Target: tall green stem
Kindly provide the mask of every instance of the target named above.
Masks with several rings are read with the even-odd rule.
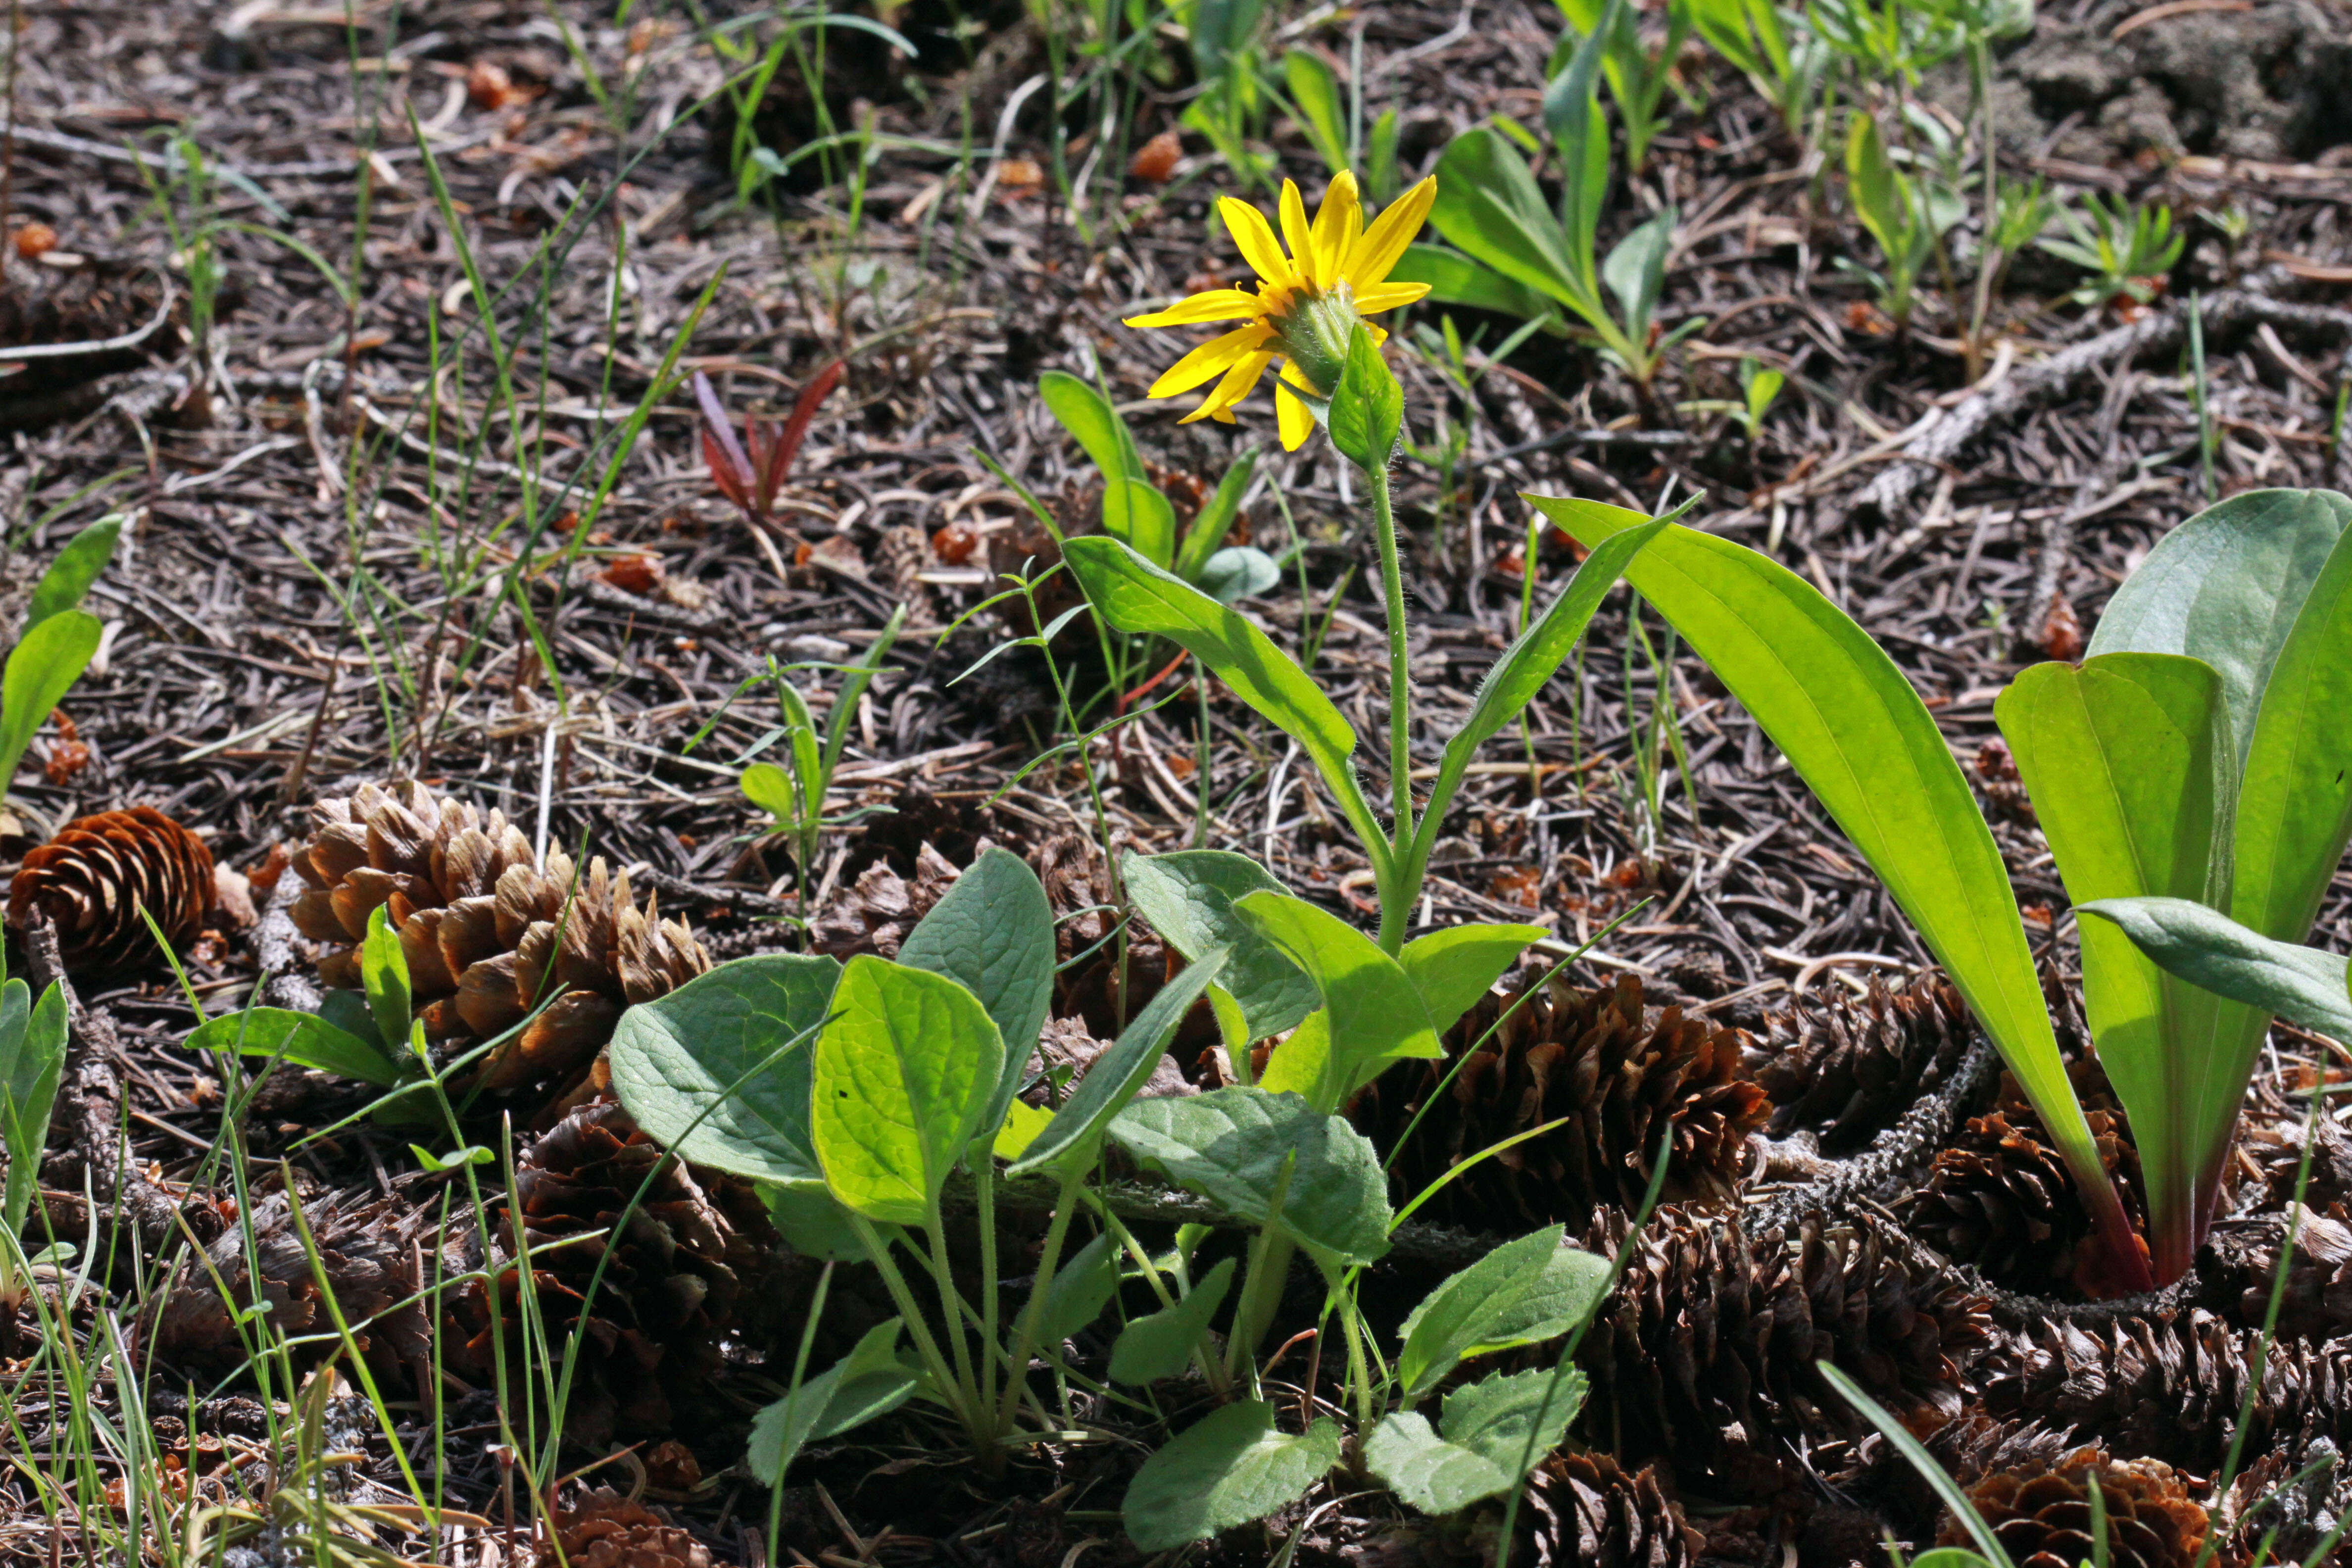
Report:
[[[1006,1385],[996,1415],[999,1433],[1010,1434],[1021,1391],[1025,1387],[1027,1363],[1037,1338],[1049,1291],[1086,1173],[1081,1167],[1065,1173],[1027,1302],[1020,1318],[1008,1363]]]
[[[1390,700],[1391,766],[1393,808],[1391,831],[1393,885],[1382,889],[1379,944],[1391,954],[1400,952],[1422,880],[1407,862],[1414,834],[1410,751],[1411,713],[1408,629],[1391,487],[1385,462],[1363,468],[1376,523],[1390,650]]]
[[[980,1411],[994,1407],[996,1363],[985,1351],[1001,1343],[997,1239],[993,1203],[993,1155],[984,1145],[971,1163],[973,1174],[982,1271],[982,1353],[980,1369]]]

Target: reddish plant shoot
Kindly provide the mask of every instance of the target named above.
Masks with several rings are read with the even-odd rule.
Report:
[[[703,418],[702,448],[713,481],[721,493],[753,523],[772,527],[774,503],[818,406],[839,383],[845,365],[837,359],[825,365],[803,387],[789,419],[780,428],[772,422],[748,417],[740,441],[714,389],[703,373],[695,373],[693,386]]]

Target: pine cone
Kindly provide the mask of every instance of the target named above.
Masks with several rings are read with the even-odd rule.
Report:
[[[918,847],[914,880],[901,878],[886,860],[877,860],[859,874],[850,888],[821,912],[812,926],[813,949],[843,960],[865,952],[894,959],[906,937],[960,876],[961,869],[926,841]]]
[[[2277,1326],[2279,1335],[2294,1339],[2319,1339],[2352,1331],[2352,1226],[2305,1208],[2301,1213]],[[2288,1215],[2268,1214],[2219,1222],[2209,1234],[2198,1268],[2207,1304],[2218,1312],[2247,1323],[2261,1323],[2266,1315],[2285,1237]]]
[[[2322,1437],[2309,1443],[2282,1446],[2257,1458],[2241,1472],[2213,1512],[2212,1524],[2225,1542],[2215,1557],[2219,1568],[2275,1568],[2275,1564],[2310,1562],[2336,1521],[2352,1510],[2352,1470],[2333,1443]],[[2343,1554],[2340,1545],[2326,1562],[2341,1563]]]
[[[1741,1036],[1683,1013],[1678,1005],[1645,1011],[1641,980],[1630,973],[1596,991],[1579,990],[1556,972],[1486,1040],[1488,1029],[1517,998],[1486,997],[1448,1034],[1444,1059],[1398,1063],[1365,1089],[1349,1108],[1350,1118],[1383,1152],[1395,1150],[1416,1113],[1465,1050],[1474,1053],[1405,1142],[1393,1167],[1402,1192],[1415,1194],[1454,1165],[1506,1138],[1560,1117],[1565,1124],[1476,1163],[1443,1187],[1428,1206],[1432,1219],[1490,1229],[1505,1215],[1533,1225],[1583,1220],[1599,1205],[1638,1207],[1664,1129],[1675,1129],[1667,1195],[1679,1202],[1717,1201],[1735,1193],[1748,1161],[1747,1137],[1769,1110],[1762,1090],[1740,1074]]]
[[[1664,1208],[1637,1243],[1616,1294],[1592,1324],[1578,1357],[1593,1384],[1582,1427],[1595,1447],[1609,1447],[1628,1464],[1666,1458],[1691,1486],[1734,1500],[1764,1500],[1786,1487],[1791,1444],[1865,1429],[1817,1374],[1816,1361],[1827,1359],[1855,1377],[1882,1405],[1922,1422],[1951,1417],[1959,1411],[1961,1369],[1990,1338],[1987,1303],[1965,1293],[1945,1275],[1906,1266],[1867,1218],[1832,1228],[1819,1214],[1807,1215],[1795,1238],[1772,1230],[1750,1244],[1724,1221]],[[1584,1245],[1605,1257],[1621,1245],[1626,1221],[1613,1215],[1596,1222]]]
[[[2150,1458],[2117,1463],[2095,1445],[2077,1449],[2054,1467],[2007,1468],[1970,1486],[1968,1497],[2019,1568],[2073,1568],[2094,1560],[2095,1545],[2088,1492],[2095,1484],[2105,1506],[2108,1563],[2112,1568],[2190,1568],[2209,1530],[2206,1510],[2193,1500],[2169,1465]],[[1937,1544],[1966,1547],[1971,1540],[1959,1521],[1947,1517]]]
[[[710,1403],[709,1385],[723,1368],[722,1342],[738,1328],[766,1329],[776,1309],[781,1259],[772,1226],[748,1184],[670,1159],[611,1101],[578,1106],[523,1151],[515,1181],[539,1310],[559,1358],[573,1331],[585,1333],[566,1417],[566,1436],[598,1452],[611,1439],[686,1431]],[[499,1254],[499,1312],[495,1329],[481,1286],[474,1284],[453,1307],[454,1327],[464,1344],[444,1351],[462,1376],[487,1378],[496,1367],[490,1334],[505,1331],[510,1372],[524,1351],[511,1219],[499,1216],[489,1229]]]
[[[308,1346],[313,1356],[332,1352],[334,1324],[320,1288],[322,1274],[345,1321],[357,1325],[357,1342],[380,1373],[407,1380],[410,1387],[430,1387],[432,1353],[429,1320],[414,1299],[425,1283],[421,1268],[435,1245],[433,1215],[398,1195],[331,1194],[303,1199],[302,1216],[317,1249],[316,1268],[293,1216],[291,1202],[282,1191],[253,1204],[247,1226],[231,1226],[206,1248],[206,1263],[183,1269],[152,1318],[154,1349],[174,1363],[220,1370],[244,1365],[251,1355],[233,1317],[256,1299],[247,1250],[248,1236],[260,1269],[260,1297],[270,1304],[270,1331],[289,1337],[329,1336]],[[455,1253],[442,1259],[441,1277],[460,1276],[472,1265]]]
[[[1706,1541],[1703,1533],[1691,1526],[1654,1465],[1629,1473],[1606,1453],[1560,1453],[1545,1461],[1531,1479],[1528,1500],[1533,1525],[1534,1563],[1545,1568],[1693,1568]]]
[[[65,825],[52,840],[26,853],[9,888],[7,923],[20,929],[34,908],[42,910],[58,930],[61,959],[69,971],[101,973],[153,957],[153,936],[140,911],[146,910],[175,950],[195,936],[214,899],[214,860],[208,848],[184,826],[149,806],[78,817]]]
[[[2053,1468],[2082,1445],[2074,1434],[2030,1421],[1995,1419],[1974,1412],[1947,1422],[1921,1436],[1925,1447],[1945,1474],[1966,1488],[1999,1470],[2014,1469],[2034,1474]],[[1904,1538],[1932,1536],[1943,1514],[1943,1501],[1928,1480],[1879,1433],[1872,1432],[1853,1447],[1854,1461],[1843,1468],[1823,1467],[1833,1490],[1867,1501]]]
[[[551,1509],[551,1540],[541,1542],[536,1559],[537,1568],[716,1568],[719,1560],[687,1531],[670,1523],[663,1514],[602,1487]]]
[[[2191,1468],[2210,1468],[2221,1460],[2246,1390],[2255,1336],[2200,1309],[2168,1322],[2130,1317],[2094,1329],[2046,1321],[1995,1354],[1984,1381],[1984,1408],[1996,1415],[2023,1415],[2098,1432],[2113,1452],[2126,1458],[2152,1456]],[[2274,1342],[2264,1363],[2248,1435],[2252,1453],[2279,1442],[2352,1444],[2352,1337],[2315,1343]]]
[[[1857,1001],[1837,988],[1800,997],[1792,1009],[1767,1019],[1767,1040],[1751,1069],[1774,1107],[1768,1131],[1776,1138],[1811,1130],[1830,1152],[1858,1148],[1919,1099],[1934,1093],[1958,1068],[1968,1051],[1974,1026],[1958,992],[1938,976],[1923,976],[1897,992],[1874,974],[1866,996]]]
[[[385,905],[399,933],[415,997],[430,1039],[461,1044],[498,1036],[528,1016],[544,994],[555,998],[522,1032],[490,1054],[478,1081],[491,1090],[513,1091],[544,1080],[578,1081],[606,1044],[624,1007],[664,994],[709,968],[709,960],[683,921],[662,921],[654,900],[637,909],[625,871],[614,878],[599,858],[578,878],[569,856],[551,851],[541,864],[521,832],[496,810],[487,816],[409,781],[386,788],[365,784],[348,799],[325,799],[313,807],[314,837],[291,863],[307,886],[289,912],[304,936],[335,946],[318,961],[320,980],[332,986],[360,984],[358,949],[373,909]]]

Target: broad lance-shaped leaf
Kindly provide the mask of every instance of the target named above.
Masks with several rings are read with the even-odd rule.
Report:
[[[996,1026],[971,990],[946,976],[862,954],[845,966],[833,999],[833,1016],[816,1039],[810,1131],[827,1188],[841,1204],[867,1219],[926,1225],[949,1175],[984,1125],[1005,1053]]]
[[[1253,708],[1297,741],[1328,785],[1377,864],[1385,863],[1385,841],[1349,763],[1357,741],[1354,728],[1305,671],[1253,624],[1112,538],[1084,536],[1066,541],[1064,555],[1098,614],[1117,630],[1165,637],[1196,657]]]
[[[111,560],[124,519],[119,513],[103,517],[79,531],[59,552],[36,585],[27,606],[23,631],[27,632],[57,613],[79,607],[91,586]]]
[[[1024,1078],[1050,1006],[1056,954],[1052,908],[1035,872],[1019,857],[992,846],[957,879],[905,940],[897,957],[901,964],[941,974],[960,982],[978,998],[997,1026],[1003,1048],[1003,1064],[982,1125],[992,1135],[1003,1123]]]
[[[1157,565],[1168,566],[1172,555],[1174,522],[1172,508],[1163,494],[1149,484],[1148,473],[1129,430],[1115,408],[1095,387],[1064,372],[1049,372],[1039,378],[1039,396],[1059,423],[1076,439],[1105,479],[1104,523],[1108,534],[1130,543]]]
[[[1444,817],[1479,747],[1512,722],[1549,682],[1583,635],[1597,609],[1634,557],[1664,528],[1698,503],[1695,496],[1672,514],[1616,533],[1594,548],[1548,606],[1498,657],[1475,691],[1470,712],[1445,746],[1413,850],[1417,861],[1424,864]]]
[[[763,955],[726,963],[662,997],[627,1009],[607,1051],[614,1086],[624,1106],[646,1134],[684,1159],[751,1178],[784,1184],[817,1184],[824,1180],[810,1131],[814,1032],[824,1022],[842,966],[829,956]]]
[[[2237,806],[2235,877],[2231,910],[2239,921],[2274,939],[2292,942],[2305,938],[2352,833],[2352,526],[2346,527],[2313,580],[2284,640],[2272,662],[2244,763]],[[2352,504],[2337,495],[2318,498],[2333,512],[2352,520]]]
[[[2075,906],[2076,915],[2095,917],[2092,923],[2112,922],[2145,953],[2172,973],[2214,994],[2287,1019],[2338,1039],[2352,1039],[2352,990],[2348,990],[2347,957],[2271,939],[2197,901],[2164,897],[2135,897],[2103,900]]]
[[[1396,1373],[1409,1405],[1423,1396],[1465,1359],[1537,1342],[1569,1332],[1597,1306],[1608,1283],[1609,1261],[1562,1244],[1564,1226],[1555,1226],[1504,1244],[1434,1289],[1408,1316],[1400,1332],[1403,1342]]]
[[[1189,1009],[1223,971],[1224,955],[1214,951],[1170,981],[1129,1023],[1111,1047],[1095,1059],[1063,1105],[1008,1167],[1014,1175],[1049,1164],[1093,1164],[1110,1120],[1136,1096],[1151,1076]]]
[[[1320,1004],[1315,983],[1233,909],[1233,900],[1257,890],[1286,895],[1287,889],[1252,858],[1224,850],[1187,850],[1144,858],[1130,849],[1121,855],[1121,879],[1131,900],[1154,929],[1190,962],[1222,949],[1228,956],[1215,984],[1241,1007],[1251,1040],[1265,1039],[1291,1029]]]
[[[2120,1203],[2103,1168],[2060,1057],[2005,867],[1969,786],[1932,718],[1893,661],[1847,615],[1780,564],[1731,542],[1674,525],[1653,540],[1627,570],[1628,581],[1662,612],[1755,718],[1878,874],[1990,1036],[2066,1160],[2124,1279],[2151,1284]],[[1652,521],[1639,512],[1570,499],[1527,496],[1531,504],[1589,547]]]
[[[1583,275],[1525,161],[1498,132],[1482,128],[1454,137],[1441,158],[1431,221],[1450,244],[1512,282],[1570,306],[1588,320],[1601,308],[1595,280]]]
[[[1464,924],[1429,932],[1404,944],[1396,960],[1420,994],[1433,1031],[1442,1036],[1498,981],[1530,944],[1551,933],[1544,927],[1511,924]]]
[[[868,1331],[844,1359],[761,1410],[755,1419],[745,1463],[756,1478],[770,1487],[780,1485],[790,1464],[807,1442],[837,1436],[898,1407],[916,1390],[919,1375],[895,1354],[901,1321],[894,1317]]]
[[[89,665],[99,646],[102,629],[98,618],[82,610],[59,610],[27,630],[6,658],[4,673],[0,673],[0,789],[14,780],[15,771],[36,732]]]
[[[2307,596],[2352,518],[2352,500],[2328,492],[2267,489],[2243,492],[2189,518],[2161,539],[2110,599],[2089,642],[2089,656],[2125,651],[2183,654],[2210,663],[2221,676],[2231,711],[2235,755],[2251,758],[2252,732],[2264,690]]]
[[[213,1017],[188,1035],[182,1048],[196,1054],[230,1050],[257,1058],[278,1058],[299,1066],[359,1080],[382,1088],[397,1087],[407,1075],[403,1064],[373,1037],[352,1034],[315,1015],[292,1010],[257,1006]]]
[[[1165,1552],[1265,1516],[1297,1500],[1340,1461],[1340,1433],[1335,1421],[1316,1420],[1302,1436],[1290,1436],[1276,1426],[1276,1407],[1263,1401],[1244,1401],[1217,1409],[1151,1455],[1138,1471],[1125,1498],[1121,1517],[1134,1545],[1148,1552]]]
[[[1319,907],[1285,894],[1255,891],[1234,901],[1234,909],[1316,984],[1327,1015],[1324,1030],[1303,1043],[1298,1033],[1277,1047],[1267,1067],[1265,1084],[1270,1090],[1294,1089],[1324,1112],[1337,1111],[1346,1098],[1391,1061],[1406,1058],[1437,1058],[1443,1051],[1419,992],[1402,966],[1363,933]]]
[[[1229,1289],[1235,1268],[1235,1260],[1230,1258],[1221,1260],[1175,1304],[1131,1320],[1115,1341],[1108,1373],[1114,1381],[1142,1385],[1181,1373]]]
[[[2221,903],[2228,898],[2230,807],[2235,773],[2222,680],[2210,665],[2179,655],[2120,653],[2097,656],[2082,664],[2043,663],[2026,669],[1998,700],[1996,712],[2072,901],[2153,894]],[[2150,1202],[2150,1240],[2159,1277],[2173,1278],[2188,1267],[2198,1237],[2199,1182],[2230,1138],[2246,1083],[2232,1074],[2249,1026],[2258,1038],[2262,1019],[2167,974],[2116,930],[2095,922],[2081,929],[2085,1012],[2099,1055],[2129,1116]]]
[[[22,1229],[38,1188],[38,1174],[67,1050],[67,1022],[63,993],[53,981],[36,1005],[25,980],[11,978],[0,986],[0,1138],[8,1158],[4,1197],[0,1195],[0,1217],[15,1231]]]
[[[1111,1122],[1110,1135],[1131,1156],[1210,1200],[1244,1223],[1262,1226],[1271,1223],[1309,1249],[1345,1262],[1370,1262],[1387,1253],[1391,1211],[1384,1175],[1371,1144],[1339,1116],[1320,1113],[1297,1094],[1272,1094],[1259,1089],[1233,1087],[1190,1098],[1142,1100],[1131,1103]]]

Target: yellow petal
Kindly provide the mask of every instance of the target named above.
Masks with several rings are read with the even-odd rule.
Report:
[[[1433,202],[1437,184],[1433,175],[1422,181],[1382,212],[1352,247],[1342,267],[1341,273],[1360,294],[1385,280],[1407,246],[1422,227]]]
[[[1217,205],[1229,232],[1245,261],[1265,281],[1279,283],[1292,280],[1296,274],[1285,258],[1277,237],[1263,215],[1248,204],[1233,197],[1222,197]]]
[[[1239,289],[1224,289],[1196,293],[1162,310],[1125,319],[1124,324],[1133,328],[1159,328],[1245,318],[1257,314],[1260,309],[1255,296]]]
[[[1271,329],[1262,323],[1253,323],[1204,342],[1181,358],[1154,383],[1146,395],[1156,398],[1184,393],[1227,371],[1237,361],[1251,353],[1272,335]]]
[[[1318,288],[1328,288],[1342,275],[1342,265],[1355,243],[1362,227],[1361,203],[1357,184],[1351,173],[1342,171],[1333,178],[1316,217],[1311,237],[1314,258],[1310,275]]]
[[[1310,228],[1301,195],[1295,182],[1285,179],[1278,208],[1282,232],[1289,249],[1295,269],[1302,275],[1312,275],[1315,255]]]
[[[1208,416],[1223,423],[1233,423],[1231,409],[1248,393],[1273,358],[1273,353],[1269,351],[1246,355],[1234,364],[1201,405],[1178,423],[1185,425]]]
[[[1279,437],[1286,450],[1294,452],[1301,447],[1315,429],[1316,424],[1312,411],[1298,398],[1283,395],[1277,390],[1276,400],[1277,406]],[[1294,363],[1286,362],[1280,379],[1290,385],[1311,391],[1306,378]]]
[[[1415,302],[1429,292],[1431,284],[1417,283],[1383,283],[1355,292],[1355,304],[1360,314],[1378,313]]]

